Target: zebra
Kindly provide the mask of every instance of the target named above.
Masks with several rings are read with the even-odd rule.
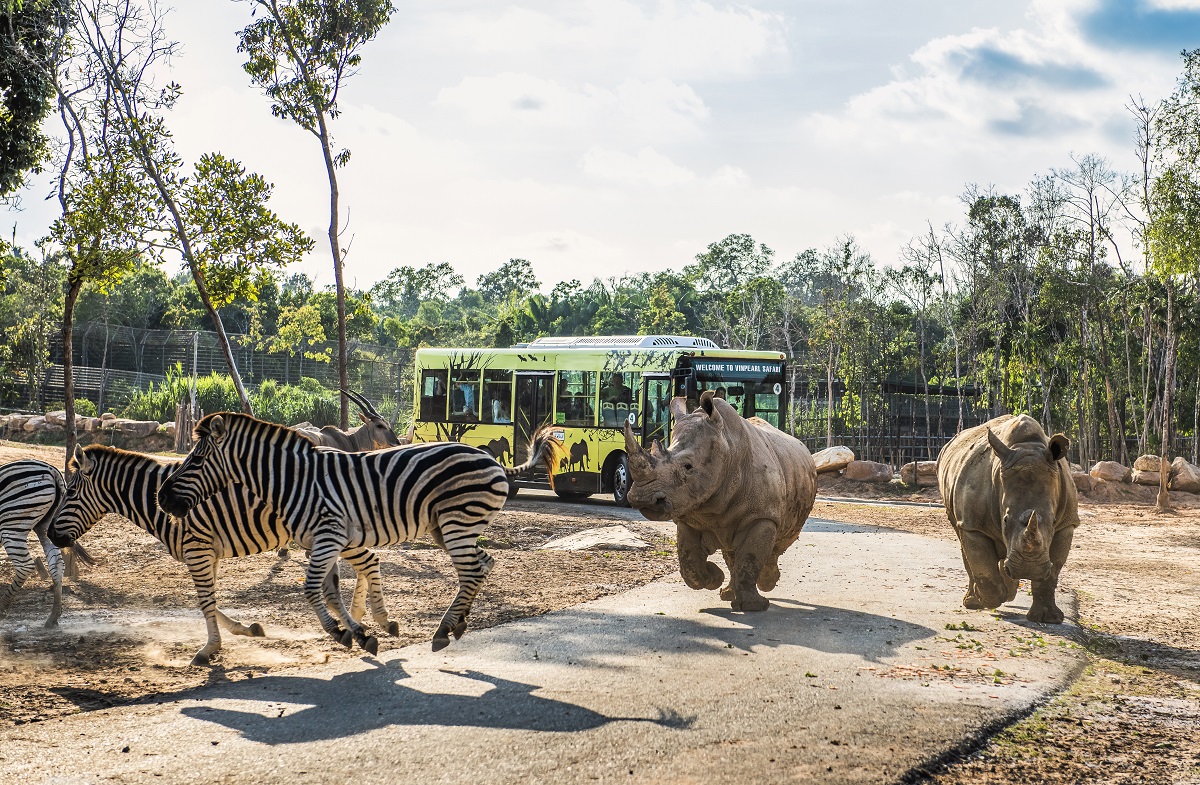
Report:
[[[480,533],[508,499],[509,479],[547,459],[552,438],[548,428],[535,435],[527,464],[506,470],[485,450],[455,442],[427,443],[368,453],[344,453],[316,446],[292,430],[239,413],[208,414],[196,424],[194,449],[163,483],[158,496],[160,506],[175,515],[187,515],[199,502],[232,483],[241,483],[279,510],[293,539],[311,551],[304,591],[326,632],[348,648],[355,641],[367,649],[371,641],[340,604],[340,597],[322,597],[325,575],[343,549],[401,543],[427,534],[448,553],[459,577],[459,589],[433,637],[432,648],[437,652],[465,633],[467,615],[482,582],[493,566],[493,558],[477,546]],[[340,618],[335,620],[326,610],[326,603]]]
[[[49,575],[53,583],[53,603],[51,613],[44,626],[48,628],[56,627],[62,608],[62,585],[65,569],[63,554],[47,537],[48,522],[63,499],[64,483],[61,473],[51,465],[37,460],[20,460],[0,466],[0,540],[13,566],[14,574],[11,584],[0,588],[0,618],[4,617],[20,588],[40,564],[35,565],[28,548],[28,536],[31,530],[36,532],[46,558]]]
[[[237,636],[265,637],[265,630],[258,621],[248,626],[226,615],[216,606],[215,582],[220,559],[257,554],[277,547],[290,536],[271,505],[242,486],[227,487],[196,507],[186,519],[170,516],[157,507],[156,498],[162,483],[176,465],[145,455],[99,444],[76,448],[71,463],[73,473],[67,483],[63,506],[48,529],[49,540],[60,546],[72,545],[106,514],[117,513],[150,533],[163,543],[172,557],[186,566],[194,582],[207,627],[208,640],[191,661],[193,665],[207,665],[221,647],[219,624]],[[375,622],[393,636],[399,635],[399,624],[389,620],[381,589],[378,557],[367,548],[349,548],[341,554],[358,573],[350,613],[358,620],[364,615],[368,599]],[[336,570],[330,572],[331,593],[336,593]]]

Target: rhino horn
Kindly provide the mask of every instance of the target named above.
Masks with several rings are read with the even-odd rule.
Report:
[[[1041,548],[1041,540],[1038,517],[1036,512],[1032,512],[1022,536],[1022,547],[1026,554],[1034,554]]]
[[[624,430],[627,458],[629,462],[630,471],[635,474],[644,474],[652,470],[654,459],[637,441],[628,422],[625,423]]]
[[[1000,459],[1002,463],[1006,463],[1012,455],[1013,450],[1001,441],[989,427],[987,430],[989,444],[993,450]]]
[[[657,439],[654,439],[651,446],[650,454],[653,459],[668,459],[670,456],[662,446],[661,442]]]

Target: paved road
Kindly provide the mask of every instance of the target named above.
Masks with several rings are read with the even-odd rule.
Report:
[[[114,709],[7,729],[0,736],[0,772],[11,782],[264,782],[531,783],[885,783],[1023,710],[1068,680],[1083,659],[1058,629],[1024,624],[1025,594],[996,617],[959,608],[965,578],[954,544],[886,530],[815,520],[783,559],[783,578],[765,614],[732,614],[713,592],[695,592],[670,579],[560,612],[470,634],[436,655],[424,644],[325,666],[197,690],[186,700]]]

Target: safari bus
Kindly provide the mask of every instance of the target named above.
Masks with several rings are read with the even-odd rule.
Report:
[[[705,338],[665,336],[543,337],[527,344],[495,349],[426,348],[416,351],[415,434],[417,442],[455,441],[482,447],[508,467],[525,463],[534,432],[551,423],[564,449],[549,473],[539,467],[513,484],[513,494],[521,487],[551,489],[566,499],[610,492],[618,503],[625,504],[630,483],[623,428],[627,422],[645,447],[656,439],[668,444],[672,422],[668,409],[672,397],[685,397],[689,411],[697,406],[700,394],[708,389],[725,398],[744,417],[758,416],[780,428],[786,409],[784,355],[778,352],[728,350]]]

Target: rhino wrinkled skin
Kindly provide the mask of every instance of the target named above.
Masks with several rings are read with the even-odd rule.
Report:
[[[940,453],[937,466],[938,480],[947,515],[958,536],[970,584],[962,604],[969,609],[990,609],[1015,599],[1020,579],[1030,579],[1034,596],[1027,618],[1033,622],[1062,623],[1064,615],[1054,602],[1059,575],[1070,551],[1075,527],[1079,525],[1077,492],[1065,455],[1070,441],[1061,433],[1049,439],[1038,422],[1027,415],[1005,415],[959,433]]]
[[[730,580],[719,596],[739,611],[765,611],[770,603],[758,591],[772,591],[779,578],[778,558],[796,540],[815,502],[817,472],[811,455],[801,442],[759,418],[744,419],[723,398],[714,398],[711,391],[703,393],[698,409],[687,415],[683,397],[671,400],[673,428],[669,450],[655,442],[649,452],[640,447],[627,424],[626,443],[632,485],[627,496],[631,505],[651,520],[675,520],[680,573],[692,589],[719,589],[724,581],[724,572],[707,558],[719,549],[730,572]]]

